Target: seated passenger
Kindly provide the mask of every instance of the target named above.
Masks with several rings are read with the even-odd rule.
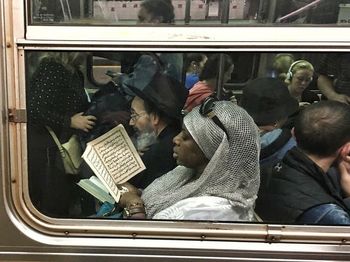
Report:
[[[314,73],[314,69],[313,65],[309,62],[305,60],[297,60],[291,65],[289,69],[286,77],[285,82],[288,86],[289,91],[291,96],[297,100],[301,106],[313,103],[319,100],[318,96],[307,88],[312,81]]]
[[[258,131],[251,117],[241,108],[231,102],[225,101],[214,102],[211,97],[202,107],[197,107],[184,117],[183,129],[174,139],[174,156],[179,166],[156,180],[145,189],[142,194],[128,184],[129,192],[123,194],[119,203],[124,209],[126,217],[137,218],[172,219],[217,220],[237,221],[242,220],[249,221],[253,220],[253,208],[259,186],[259,165],[258,161],[259,149],[259,138]]]
[[[276,166],[269,188],[262,198],[260,210],[263,210],[259,214],[264,220],[273,222],[286,223],[329,224],[350,224],[350,210],[344,198],[350,196],[350,116],[350,107],[339,102],[331,101],[321,101],[306,108],[301,112],[295,123],[294,132],[298,147],[291,149],[286,155],[280,165]],[[332,165],[338,168],[340,175],[340,185],[343,192],[339,192],[330,177],[327,173]]]
[[[192,88],[194,84],[196,84],[199,80],[199,75],[201,72],[207,60],[207,56],[205,54],[199,53],[191,53],[186,55],[184,68],[186,69],[186,75],[185,86],[188,90]]]
[[[174,79],[165,75],[157,74],[152,80],[144,89],[138,87],[135,81],[135,86],[128,86],[136,95],[131,104],[131,114],[130,125],[136,130],[136,146],[146,167],[146,170],[132,178],[129,182],[139,188],[145,188],[156,178],[173,169],[177,165],[172,156],[173,154],[172,150],[173,146],[172,140],[179,132],[181,128],[181,112],[187,97],[188,91]]]
[[[289,129],[281,128],[288,118],[288,117],[298,110],[298,103],[295,99],[291,97],[284,83],[278,79],[270,78],[259,78],[252,81],[243,89],[243,93],[241,99],[241,105],[252,117],[259,128],[260,132],[260,141],[261,145],[260,160],[260,166],[265,167],[273,165],[280,161],[284,156],[287,151],[296,145],[295,141]]]
[[[226,54],[220,55],[222,54],[214,54],[208,58],[200,75],[199,78],[200,81],[195,84],[191,89],[184,108],[188,113],[196,106],[202,103],[207,97],[212,95],[218,87],[218,80],[220,64],[220,57],[223,57],[224,61],[223,71],[224,69],[223,83],[225,83],[231,79],[231,75],[233,71],[234,66],[232,60],[230,56]]]

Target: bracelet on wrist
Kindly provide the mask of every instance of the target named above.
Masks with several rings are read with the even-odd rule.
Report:
[[[124,208],[123,213],[123,217],[126,218],[131,218],[133,215],[143,213],[141,214],[145,214],[145,208],[143,204],[144,203],[137,202],[139,203],[133,203]]]

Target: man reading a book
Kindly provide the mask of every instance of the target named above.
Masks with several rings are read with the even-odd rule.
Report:
[[[130,124],[136,131],[135,139],[137,148],[146,167],[146,170],[130,179],[129,182],[138,188],[145,188],[155,179],[176,167],[176,162],[173,156],[173,138],[181,131],[181,111],[187,98],[188,92],[184,86],[174,79],[158,72],[155,75],[150,83],[143,89],[138,87],[137,84],[128,87],[137,95],[132,99]]]

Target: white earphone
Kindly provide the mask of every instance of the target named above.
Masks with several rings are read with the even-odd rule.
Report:
[[[291,64],[287,73],[286,80],[291,80],[293,76],[293,72],[292,71],[295,65],[301,62],[304,62],[304,60],[298,60],[296,61]]]

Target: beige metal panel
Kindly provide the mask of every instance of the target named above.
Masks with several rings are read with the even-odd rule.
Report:
[[[225,44],[245,43],[251,46],[260,46],[269,43],[275,46],[282,44],[292,44],[299,45],[299,43],[325,44],[330,43],[345,43],[350,41],[349,28],[343,27],[242,27],[176,27],[178,26],[170,27],[159,26],[147,27],[111,27],[47,26],[28,26],[26,35],[26,39],[31,40],[41,40],[64,41],[68,40],[73,41],[87,41],[91,44],[95,41],[119,41],[124,43],[133,42],[149,43],[159,45],[165,45],[166,43],[181,42],[190,45],[196,43],[203,43],[208,44],[212,43]]]
[[[106,239],[124,237],[142,240],[159,238],[171,240],[184,239],[202,241],[222,240],[239,241],[256,241],[274,243],[300,242],[317,243],[333,243],[342,245],[346,245],[350,238],[350,227],[294,226],[290,225],[286,226],[280,225],[249,224],[235,223],[210,223],[182,222],[126,221],[99,220],[57,219],[47,217],[37,212],[30,202],[26,182],[26,164],[23,160],[22,176],[20,172],[16,177],[17,183],[13,188],[13,195],[15,200],[16,208],[11,212],[20,214],[13,221],[23,233],[39,242],[59,245],[68,243],[61,240],[69,237],[70,245],[82,245],[81,237],[86,236],[100,238],[106,238],[102,241],[94,241],[95,246],[102,246],[106,245]],[[23,94],[24,92],[24,62],[23,51],[20,47],[18,61],[18,73],[20,86]],[[23,148],[18,154],[22,151],[21,159],[25,159],[25,151]],[[24,137],[22,143],[26,143]],[[84,244],[89,245],[88,241]],[[39,234],[34,231],[40,232]]]
[[[12,196],[9,190],[5,189],[8,216],[21,234],[45,246],[50,245],[57,247],[74,247],[73,252],[82,252],[79,247],[94,249],[99,248],[102,257],[107,247],[110,253],[115,247],[129,249],[133,252],[142,249],[151,252],[156,250],[166,256],[173,254],[180,260],[180,252],[190,253],[208,257],[221,253],[234,254],[230,251],[243,254],[247,257],[253,253],[271,255],[277,258],[281,253],[290,254],[294,252],[301,252],[300,258],[310,257],[314,254],[325,254],[341,257],[349,254],[350,247],[347,243],[350,238],[350,229],[345,227],[292,226],[255,224],[211,223],[124,221],[54,219],[43,216],[32,207],[29,200],[26,180],[26,153],[25,124],[10,123],[10,144],[4,134],[2,142],[11,146],[11,166]],[[24,40],[23,2],[6,0],[6,9],[7,21],[12,21],[6,29],[6,40],[9,40],[6,50],[6,59],[3,64],[7,76],[5,80],[8,92],[4,97],[8,97],[8,107],[25,108],[24,63],[23,50],[16,47],[16,43],[25,49],[70,50],[109,50],[113,48],[123,50],[122,46],[128,46],[129,50],[188,50],[192,48],[198,50],[219,50],[218,47],[225,47],[224,51],[242,51],[275,50],[281,48],[292,50],[336,50],[333,46],[341,47],[343,51],[349,51],[350,35],[347,28],[258,28],[222,28],[218,30],[212,27],[204,28],[142,28],[130,27],[126,28],[52,27],[28,27],[27,40]],[[331,243],[336,245],[292,244],[290,242]],[[11,184],[7,180],[9,172],[8,166],[4,171],[4,186]],[[9,147],[2,146],[3,154],[7,156]],[[3,163],[9,163],[8,159],[4,159]],[[20,19],[16,23],[16,15]],[[49,28],[51,34],[47,34]],[[4,121],[4,127],[8,123]]]

